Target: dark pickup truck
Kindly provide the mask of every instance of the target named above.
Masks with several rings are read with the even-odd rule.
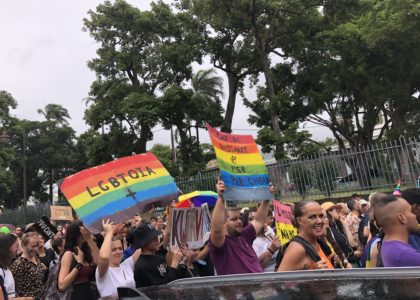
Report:
[[[379,268],[375,269],[320,270],[291,272],[234,275],[181,279],[164,286],[157,286],[139,289],[119,288],[119,299],[135,300],[140,299],[182,300],[187,299],[203,300],[212,299],[224,299],[228,300],[239,299],[259,299],[263,300],[280,299],[372,299],[420,299],[420,268]]]

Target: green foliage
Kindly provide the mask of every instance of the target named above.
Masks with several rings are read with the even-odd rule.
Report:
[[[11,119],[10,112],[11,109],[15,109],[17,107],[17,103],[15,99],[13,98],[11,94],[6,91],[2,90],[0,90],[0,126],[6,126],[10,120]]]
[[[124,1],[119,0],[112,3],[108,1],[97,6],[96,11],[89,11],[89,19],[84,20],[85,28],[100,45],[97,52],[98,58],[92,59],[87,65],[96,72],[97,78],[91,89],[93,103],[86,112],[85,117],[88,123],[96,130],[107,125],[110,140],[119,138],[111,135],[123,133],[129,144],[128,148],[137,153],[146,152],[146,143],[154,137],[151,130],[156,124],[159,118],[156,110],[159,106],[155,95],[159,90],[163,90],[173,84],[180,84],[185,80],[191,78],[192,74],[191,62],[196,61],[201,62],[201,49],[192,46],[200,37],[199,33],[202,28],[185,13],[174,14],[170,7],[162,2],[152,3],[151,11],[141,11]],[[107,154],[116,157],[124,154],[117,148]]]
[[[173,177],[179,176],[180,171],[178,166],[177,166],[173,160],[173,153],[171,147],[166,145],[159,144],[155,144],[149,151],[153,153],[165,167],[168,171]]]
[[[256,50],[253,46],[254,42],[248,15],[249,7],[249,2],[244,0],[236,1],[188,0],[181,0],[178,7],[184,11],[188,11],[202,24],[209,29],[204,32],[202,44],[198,46],[203,48],[205,52],[210,58],[211,63],[217,68],[225,72],[228,79],[228,99],[223,127],[223,131],[230,132],[233,118],[237,93],[242,90],[245,78],[249,75],[258,73],[259,64],[255,58],[257,55]]]
[[[26,166],[27,197],[33,197],[35,202],[52,200],[52,185],[60,179],[75,172],[74,165],[78,154],[75,150],[75,131],[67,125],[68,111],[60,105],[54,104],[48,104],[44,109],[38,111],[46,117],[47,121],[32,121],[9,118],[8,126],[1,128],[5,139],[0,142],[0,176],[1,180],[0,189],[0,202],[7,208],[15,208],[23,204],[23,175],[24,162]]]
[[[191,132],[191,128],[197,128],[202,127],[206,122],[214,126],[219,126],[222,122],[221,114],[222,108],[219,100],[214,101],[203,96],[199,93],[190,89],[185,89],[177,85],[174,85],[165,90],[164,94],[160,99],[160,111],[161,121],[164,128],[169,129],[175,125],[180,138],[180,142],[178,146],[179,154],[179,161],[183,175],[195,174],[204,168],[207,162],[203,154],[203,151],[198,140],[198,136],[192,136]]]

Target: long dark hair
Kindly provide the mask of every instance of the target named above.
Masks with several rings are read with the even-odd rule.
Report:
[[[0,237],[0,250],[1,248],[0,255],[0,267],[4,269],[7,269],[11,265],[13,260],[13,256],[11,252],[10,253],[10,249],[15,242],[17,241],[17,237],[13,234],[1,234]]]
[[[337,255],[339,258],[341,267],[343,268],[347,268],[348,261],[346,264],[345,260],[346,262],[345,256],[342,250],[335,239],[331,233],[331,229],[329,228],[328,227],[326,238],[327,240],[331,245],[334,251]]]
[[[79,238],[81,235],[80,227],[84,226],[83,225],[82,221],[76,220],[69,224],[69,225],[66,231],[65,243],[64,248],[64,252],[69,251],[74,252],[77,246],[78,246],[77,242]],[[89,263],[93,263],[93,259],[89,245],[85,242],[82,246],[81,249],[84,255],[84,260]]]

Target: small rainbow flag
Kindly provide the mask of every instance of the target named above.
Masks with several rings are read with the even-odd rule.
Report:
[[[398,177],[397,181],[396,185],[397,184],[394,190],[393,195],[397,196],[401,196],[402,195],[401,190],[401,186],[400,188],[401,183],[399,178]]]
[[[225,182],[226,190],[223,196],[225,200],[239,201],[264,200],[270,200],[274,198],[269,189],[269,177],[267,169],[255,141],[251,135],[237,135],[220,132],[213,128],[207,124],[207,128],[215,151],[221,173],[221,179]]]
[[[137,213],[144,213],[151,205],[158,206],[169,205],[172,200],[178,197],[178,189],[173,179],[165,168],[152,153],[145,153],[118,159],[80,172],[65,178],[60,187],[63,193],[86,227],[95,233],[102,231],[101,220],[108,218],[117,223],[124,222],[131,218]]]

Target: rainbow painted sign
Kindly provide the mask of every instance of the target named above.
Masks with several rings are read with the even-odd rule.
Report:
[[[238,202],[255,200],[257,201],[274,199],[269,189],[269,177],[267,169],[252,135],[237,135],[220,132],[213,128],[207,124],[207,128],[214,148],[219,165],[222,180],[225,184],[226,190],[223,196],[225,200],[229,200]]]
[[[79,172],[64,179],[60,188],[84,225],[94,233],[102,231],[101,219],[109,219],[116,223],[125,222],[139,212],[144,214],[152,205],[157,206],[169,205],[172,200],[178,197],[178,189],[172,177],[155,156],[151,152],[122,158]]]

